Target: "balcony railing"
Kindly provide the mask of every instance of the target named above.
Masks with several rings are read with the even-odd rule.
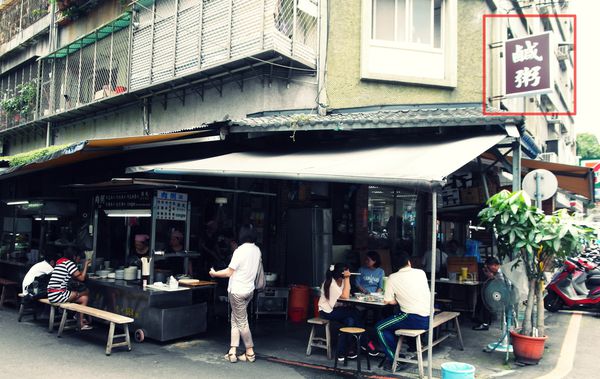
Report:
[[[18,34],[48,14],[48,0],[9,0],[0,5],[0,45],[6,43]]]
[[[129,76],[129,36],[130,14],[126,13],[119,18],[74,41],[70,44],[45,57],[41,61],[41,82],[39,111],[41,117],[57,114],[117,95],[127,92]]]
[[[232,62],[255,58],[254,62],[272,52],[286,57],[306,67],[315,68],[317,53],[317,32],[318,0],[160,0],[148,1],[139,2],[140,9],[134,18],[130,87],[132,91],[210,69],[218,69]]]

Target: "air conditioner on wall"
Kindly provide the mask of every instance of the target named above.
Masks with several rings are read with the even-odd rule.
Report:
[[[542,160],[547,162],[558,163],[558,156],[556,153],[552,152],[546,152],[548,153],[543,153],[539,154],[539,158]]]
[[[569,59],[570,46],[568,45],[561,45],[557,47],[556,52],[557,59],[560,61],[565,61]]]

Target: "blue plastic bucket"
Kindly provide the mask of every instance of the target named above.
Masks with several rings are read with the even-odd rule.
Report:
[[[442,372],[442,379],[474,379],[475,370],[474,366],[466,363],[458,362],[449,362],[441,364]]]

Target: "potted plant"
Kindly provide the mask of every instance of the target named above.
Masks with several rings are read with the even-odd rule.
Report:
[[[576,252],[583,241],[589,237],[589,229],[575,224],[571,215],[565,210],[560,210],[550,215],[545,215],[542,210],[532,205],[529,196],[523,191],[511,193],[505,190],[489,198],[486,207],[479,214],[482,225],[492,227],[497,235],[498,257],[502,260],[507,257],[516,261],[515,265],[523,265],[528,278],[528,290],[524,321],[519,332],[511,331],[514,353],[517,360],[526,363],[537,363],[542,357],[546,338],[544,324],[544,268],[555,261],[561,261]],[[534,308],[537,312],[534,321]]]

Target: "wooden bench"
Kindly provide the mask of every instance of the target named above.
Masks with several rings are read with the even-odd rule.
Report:
[[[418,364],[419,374],[420,379],[424,377],[423,362],[422,354],[451,336],[451,333],[446,333],[434,339],[431,346],[425,345],[423,348],[421,341],[421,335],[428,332],[425,330],[399,329],[395,331],[395,335],[399,337],[398,343],[397,344],[392,367],[392,372],[395,373],[399,362]],[[434,316],[433,327],[435,329],[453,320],[455,321],[455,327],[461,350],[464,350],[464,347],[458,318],[461,313],[455,312],[442,312]],[[416,359],[405,358],[400,356],[403,337],[412,337],[416,339]]]
[[[27,293],[19,293],[18,296],[20,300],[20,303],[18,315],[18,322],[21,322],[23,316],[28,315],[32,315],[34,320],[34,321],[38,319],[37,318],[36,312],[33,306],[32,307],[33,302],[29,300],[26,300]]]
[[[128,325],[135,320],[131,318],[95,308],[74,303],[64,303],[59,306],[66,311],[63,313],[57,336],[61,337],[67,318],[67,311],[71,311],[84,314],[89,316],[107,321],[110,323],[106,347],[106,356],[110,355],[113,347],[126,346],[129,352],[132,349],[131,344]],[[123,326],[124,334],[114,335],[116,324]],[[115,343],[113,339],[125,337],[125,342]]]
[[[50,307],[49,323],[48,327],[48,331],[50,334],[53,330],[55,319],[56,313],[56,309],[60,308],[60,304],[54,304],[50,302],[47,298],[42,298],[37,300],[37,301]]]
[[[16,306],[17,302],[17,295],[19,292],[18,288],[19,284],[14,281],[2,278],[0,278],[0,286],[2,286],[2,291],[0,297],[0,307],[4,307],[4,304],[7,300],[13,302]],[[8,299],[7,297],[9,293],[12,293],[13,297],[12,299]]]

